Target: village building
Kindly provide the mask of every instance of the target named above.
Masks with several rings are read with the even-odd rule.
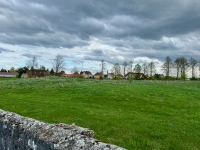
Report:
[[[145,75],[143,74],[145,73],[138,73],[131,72],[127,73],[125,78],[128,79],[130,77],[136,79],[145,79],[149,78]]]
[[[114,73],[108,73],[107,75],[107,79],[113,79],[115,77]]]
[[[18,76],[17,75],[17,73],[13,72],[0,72],[0,77],[5,77],[10,78]]]
[[[85,78],[93,78],[93,76],[91,72],[89,71],[81,71],[80,74],[81,75]]]
[[[61,76],[69,78],[76,78],[81,76],[77,73],[73,74],[67,74],[65,73],[61,75]]]
[[[102,78],[103,80],[104,76],[102,73],[103,72],[97,72],[94,76],[95,79],[99,79]]]
[[[26,73],[22,74],[22,76],[20,77],[25,78],[29,78],[33,77],[31,78],[45,77],[46,75],[46,70],[30,69],[32,70],[26,70]]]

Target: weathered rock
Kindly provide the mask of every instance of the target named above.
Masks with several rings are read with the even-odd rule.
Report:
[[[103,143],[98,140],[94,139],[94,132],[91,130],[85,128],[79,127],[74,124],[73,125],[69,125],[61,123],[57,124],[50,124],[29,118],[23,117],[17,114],[11,112],[7,112],[0,109],[0,149],[3,150],[17,150],[15,149],[22,150],[124,150],[124,149],[114,145]]]

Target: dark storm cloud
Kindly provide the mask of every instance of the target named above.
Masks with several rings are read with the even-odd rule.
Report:
[[[64,32],[70,34],[74,34],[80,38],[88,38],[91,36],[110,36],[113,38],[121,38],[129,36],[137,36],[141,38],[160,38],[163,36],[175,36],[178,34],[185,34],[189,32],[199,30],[200,20],[200,14],[198,13],[200,8],[200,2],[194,1],[193,2],[177,0],[161,1],[155,0],[142,2],[138,0],[130,1],[108,0],[100,1],[94,1],[90,0],[86,1],[80,1],[76,0],[72,1],[53,1],[50,0],[46,1],[22,1],[18,2],[8,1],[1,2],[1,13],[2,15],[7,17],[1,25],[1,32],[5,31],[6,33],[10,32],[33,35],[39,33],[52,34],[58,31]]]
[[[95,60],[99,61],[106,58],[108,56],[105,55],[103,50],[96,49],[94,50],[89,51],[91,52],[86,53],[86,56],[84,56],[84,60],[91,60],[95,61]]]
[[[23,0],[19,1],[15,0],[2,0],[0,3],[0,42],[16,45],[28,45],[48,47],[58,48],[62,47],[70,49],[76,47],[84,47],[85,49],[94,38],[99,39],[100,43],[115,48],[114,52],[109,50],[105,51],[100,49],[91,50],[83,59],[89,60],[102,59],[103,57],[110,60],[116,59],[123,62],[123,58],[119,58],[120,55],[130,60],[135,57],[145,56],[151,58],[158,58],[163,60],[168,54],[172,55],[179,54],[189,47],[192,48],[194,55],[199,49],[199,45],[197,40],[188,40],[184,36],[190,35],[190,37],[199,37],[199,35],[194,33],[200,33],[200,0],[166,0],[168,1],[154,0],[149,1],[143,0],[87,0],[83,1],[77,0],[70,1],[62,0],[57,1],[53,0],[33,0]],[[187,42],[182,42],[186,39]],[[79,52],[84,53],[85,51]]]

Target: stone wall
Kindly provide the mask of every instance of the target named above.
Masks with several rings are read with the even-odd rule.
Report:
[[[0,150],[125,150],[121,148],[114,145],[103,143],[98,140],[94,139],[94,131],[74,125],[61,124],[63,123],[55,124],[50,124],[29,118],[23,117],[17,114],[5,111],[0,109]]]

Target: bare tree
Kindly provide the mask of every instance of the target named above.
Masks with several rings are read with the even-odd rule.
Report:
[[[180,59],[181,69],[180,67],[181,71],[180,69],[181,75],[185,74],[185,72],[188,66],[189,66],[186,58],[182,57],[180,57]]]
[[[123,63],[123,68],[124,76],[125,78],[126,73],[126,69],[128,65],[128,63],[126,62]]]
[[[65,60],[63,56],[59,54],[57,54],[55,58],[54,60],[53,58],[52,64],[56,74],[62,70],[65,69]]]
[[[165,61],[162,67],[162,68],[164,71],[166,75],[166,77],[169,77],[169,75],[171,71],[171,70],[173,67],[172,59],[168,56],[165,58]]]
[[[119,75],[120,75],[121,71],[121,68],[119,64],[117,63],[115,63],[112,68],[111,70],[115,75],[115,77]]]
[[[141,73],[142,67],[138,64],[136,64],[134,69],[135,73]]]
[[[31,59],[26,62],[27,69],[28,67],[29,69],[32,68],[33,69],[38,67],[37,57],[35,56],[34,55]]]
[[[182,57],[178,58],[174,61],[174,62],[177,72],[177,79],[179,76],[179,72],[181,74],[181,78],[185,78],[186,76],[185,72],[186,72],[187,67],[189,66],[186,58]]]
[[[198,62],[197,60],[191,57],[190,59],[190,63],[192,71],[192,77],[195,78],[195,67]]]
[[[128,64],[128,67],[127,72],[132,72],[133,62],[131,60]]]
[[[179,76],[181,66],[181,63],[180,58],[176,58],[176,61],[175,59],[174,64],[176,69],[177,79]]]
[[[148,72],[148,67],[146,63],[145,63],[143,64],[142,65],[142,69],[145,76]]]
[[[149,63],[148,66],[150,74],[149,74],[151,78],[156,71],[155,63],[153,61]]]

